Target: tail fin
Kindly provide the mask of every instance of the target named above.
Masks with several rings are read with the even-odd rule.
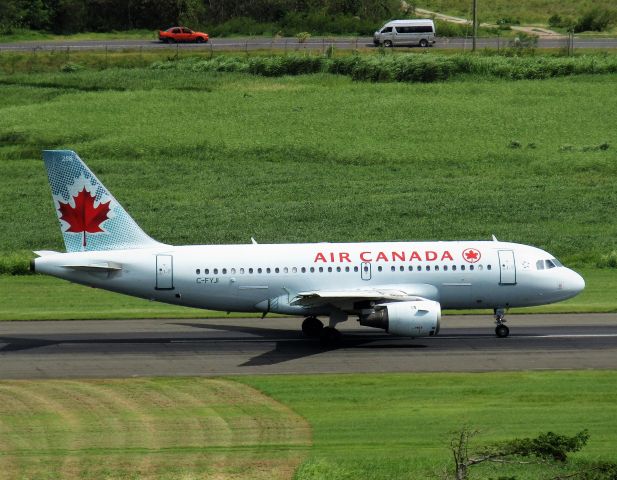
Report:
[[[143,232],[143,231],[79,157],[75,152],[68,150],[45,150],[43,156],[48,175],[52,196],[61,227],[67,252],[112,250],[142,248],[161,245]]]

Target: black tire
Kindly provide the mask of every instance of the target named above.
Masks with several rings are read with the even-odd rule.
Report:
[[[321,343],[325,346],[336,346],[340,343],[341,339],[341,333],[336,329],[332,327],[327,326],[322,328],[320,335],[320,339]]]
[[[167,38],[166,43],[171,44],[172,44],[176,43],[175,39],[171,38]]]
[[[302,324],[302,331],[304,335],[309,338],[319,338],[322,330],[324,327],[322,322],[315,317],[307,317]]]
[[[420,47],[425,48],[429,46],[429,44],[427,40],[426,39],[422,39],[421,41],[420,39],[419,45]]]
[[[509,328],[505,325],[501,324],[503,325],[498,325],[495,329],[495,333],[498,338],[505,338],[509,336]]]
[[[202,37],[197,37],[195,41],[195,42],[199,44],[204,43],[204,38]]]
[[[389,48],[393,46],[392,41],[388,40],[387,40],[383,42],[383,46],[387,48]]]

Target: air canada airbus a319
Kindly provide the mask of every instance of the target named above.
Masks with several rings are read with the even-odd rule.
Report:
[[[328,342],[336,341],[340,335],[335,326],[353,316],[363,325],[383,329],[393,335],[412,337],[432,336],[438,334],[442,309],[490,309],[494,311],[497,337],[506,337],[510,334],[503,315],[508,308],[547,304],[571,298],[583,290],[585,283],[580,275],[564,266],[550,254],[533,246],[497,241],[456,241],[365,243],[265,244],[174,246],[155,241],[142,230],[99,180],[73,151],[58,150],[43,152],[56,213],[60,221],[67,253],[37,250],[31,269],[77,283],[161,302],[221,311],[274,313],[304,317],[301,329],[307,337],[319,337]],[[329,324],[325,327],[318,317],[326,317]]]

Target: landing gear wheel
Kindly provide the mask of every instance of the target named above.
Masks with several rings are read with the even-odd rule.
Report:
[[[392,41],[388,40],[386,40],[385,42],[384,40],[383,46],[388,48],[393,46]]]
[[[495,329],[495,333],[498,338],[505,338],[509,336],[509,329],[506,325],[500,324],[501,325],[497,325]]]
[[[422,39],[419,43],[419,46],[423,48],[425,48],[429,46],[428,41],[426,39]]]
[[[302,326],[302,331],[304,335],[309,338],[316,338],[320,337],[320,334],[323,328],[323,323],[315,317],[308,317],[303,321]]]
[[[323,345],[330,346],[335,346],[340,342],[341,338],[341,333],[337,329],[327,326],[329,327],[323,327],[320,334],[320,339]]]

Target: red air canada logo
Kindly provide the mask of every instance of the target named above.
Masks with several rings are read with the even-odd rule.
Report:
[[[61,214],[60,219],[66,222],[69,226],[64,232],[79,233],[83,233],[83,246],[86,247],[86,233],[99,233],[104,231],[101,227],[102,223],[109,219],[108,213],[110,212],[110,200],[104,203],[102,202],[95,207],[95,197],[84,188],[75,196],[73,196],[75,207],[71,206],[70,202],[65,203],[60,201],[58,209]]]
[[[479,250],[472,248],[468,248],[463,251],[463,259],[468,262],[471,263],[475,263],[479,261],[481,257],[481,254]]]

